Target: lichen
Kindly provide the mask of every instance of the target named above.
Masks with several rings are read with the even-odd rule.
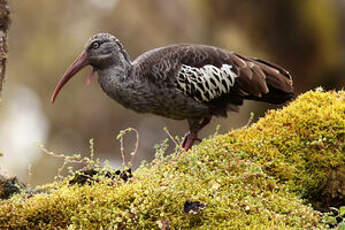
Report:
[[[227,134],[213,136],[187,152],[178,152],[164,157],[158,156],[149,164],[143,165],[133,173],[133,178],[126,181],[120,179],[115,182],[108,178],[103,178],[91,183],[69,185],[69,177],[62,182],[56,182],[45,187],[50,192],[29,197],[22,195],[14,195],[11,199],[0,202],[0,224],[3,228],[52,229],[191,229],[326,229],[325,225],[321,222],[322,214],[311,207],[301,196],[310,200],[315,194],[323,192],[329,183],[328,177],[333,170],[344,168],[345,132],[345,91],[331,92],[309,91],[281,110],[270,110],[265,116],[252,126],[232,131]],[[193,214],[185,212],[184,207],[186,203],[196,202],[204,207]]]

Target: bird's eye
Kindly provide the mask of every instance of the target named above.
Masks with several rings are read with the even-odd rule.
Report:
[[[96,41],[92,43],[91,46],[93,49],[96,49],[100,47],[100,43],[97,41]]]

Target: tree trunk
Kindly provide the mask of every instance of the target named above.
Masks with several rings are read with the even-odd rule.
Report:
[[[10,22],[10,12],[8,4],[8,0],[0,0],[0,96],[2,90],[5,77],[6,68],[7,56],[8,49],[7,38],[7,34]]]

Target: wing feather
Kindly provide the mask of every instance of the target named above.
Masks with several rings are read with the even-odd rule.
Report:
[[[288,71],[277,65],[257,58],[251,58],[215,47],[200,45],[179,44],[149,51],[138,57],[133,63],[136,68],[137,73],[152,81],[152,84],[167,83],[172,87],[175,87],[190,97],[201,103],[209,103],[220,98],[226,97],[229,101],[231,95],[237,103],[241,102],[240,98],[247,99],[262,100],[270,102],[270,97],[273,94],[275,102],[281,93],[285,97],[293,94],[292,78]]]

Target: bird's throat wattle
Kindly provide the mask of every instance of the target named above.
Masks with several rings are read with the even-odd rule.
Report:
[[[87,86],[89,86],[92,82],[92,81],[96,76],[96,71],[94,68],[91,73],[90,72],[87,78],[86,85]]]

